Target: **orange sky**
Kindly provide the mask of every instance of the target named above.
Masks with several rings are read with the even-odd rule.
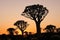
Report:
[[[13,28],[16,28],[16,26],[13,25],[17,20],[21,20],[21,19],[27,21],[30,25],[27,27],[26,31],[30,32],[29,31],[35,33],[36,32],[35,24],[34,21],[28,18],[24,17],[20,15],[23,11],[26,5],[27,6],[27,5],[40,4],[44,6],[47,7],[48,10],[49,10],[49,12],[48,15],[45,17],[45,19],[41,22],[41,28],[44,29],[46,26],[50,24],[56,25],[55,26],[60,27],[60,0],[0,0],[0,34],[4,34],[5,33],[6,34],[7,33],[7,30],[8,28],[13,27]],[[18,29],[19,30],[19,29]],[[20,32],[20,31],[19,32]]]

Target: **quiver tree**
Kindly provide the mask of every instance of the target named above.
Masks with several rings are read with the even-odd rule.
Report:
[[[21,30],[22,34],[22,36],[25,29],[26,29],[28,25],[27,22],[24,21],[24,20],[20,20],[14,23],[15,27],[16,26]]]
[[[8,28],[7,31],[9,31],[9,35],[14,35],[14,33],[15,29],[13,28]]]
[[[56,26],[52,25],[47,25],[45,29],[47,32],[54,32],[54,31],[56,28]]]
[[[44,19],[48,12],[48,10],[45,6],[44,8],[43,5],[42,5],[36,4],[38,5],[34,5],[26,6],[25,9],[21,15],[22,15],[35,21],[36,25],[37,33],[40,34],[41,32],[40,24],[43,19]]]

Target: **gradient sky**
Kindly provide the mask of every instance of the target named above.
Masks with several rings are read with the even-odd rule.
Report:
[[[35,23],[34,21],[30,19],[23,16],[21,16],[21,14],[23,11],[25,7],[26,6],[35,4],[39,4],[44,6],[47,7],[47,8],[49,11],[48,15],[47,15],[43,21],[41,23],[41,28],[44,29],[47,25],[52,24],[58,27],[60,27],[60,0],[0,0],[0,34],[5,34],[3,33],[7,34],[7,29],[11,27],[16,28],[16,26],[12,25],[18,20],[23,20],[27,21],[30,25],[27,27],[26,31],[35,33],[36,32]],[[18,28],[17,30],[20,32]]]

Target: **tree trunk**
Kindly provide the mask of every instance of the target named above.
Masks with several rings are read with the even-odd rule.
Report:
[[[41,34],[40,22],[36,22],[36,28],[37,34]]]
[[[23,35],[24,30],[21,30],[21,29],[18,25],[19,30],[20,29],[22,33],[22,37]]]
[[[21,31],[22,33],[22,37],[23,35],[23,31]]]

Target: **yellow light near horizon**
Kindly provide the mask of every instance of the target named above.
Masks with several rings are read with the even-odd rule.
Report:
[[[47,25],[52,24],[56,26],[58,29],[60,26],[60,0],[24,0],[26,1],[22,0],[17,0],[19,1],[15,0],[3,0],[5,1],[1,0],[0,1],[0,34],[8,34],[7,29],[13,27],[11,28],[16,28],[16,26],[12,25],[18,20],[24,20],[28,22],[30,24],[25,31],[36,33],[36,25],[34,21],[30,19],[23,16],[21,16],[21,14],[26,6],[28,6],[34,4],[39,4],[44,6],[47,7],[47,8],[49,11],[48,15],[47,15],[43,21],[42,21],[40,26],[42,27],[40,28],[44,29]],[[21,32],[18,28],[17,30],[19,33],[20,35],[21,33]],[[42,30],[42,31],[43,31],[44,30]]]

